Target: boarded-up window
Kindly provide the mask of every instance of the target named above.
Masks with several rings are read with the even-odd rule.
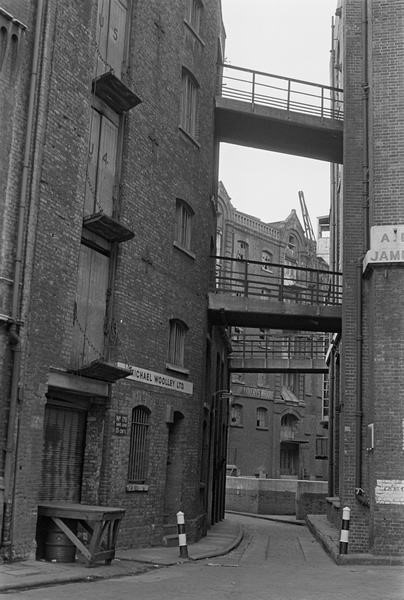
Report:
[[[183,69],[182,80],[181,113],[180,124],[183,129],[193,137],[197,138],[197,107],[198,85],[195,80],[189,72]]]
[[[73,408],[69,408],[48,404],[45,409],[44,442],[42,473],[42,482],[40,494],[41,500],[56,501],[67,501],[75,503],[80,502],[81,495],[82,472],[84,457],[84,453],[86,418],[86,412]]]
[[[169,349],[168,352],[168,362],[172,365],[183,367],[184,365],[185,342],[185,338],[187,330],[186,324],[179,320],[175,319],[170,321]]]
[[[76,368],[88,363],[97,358],[103,357],[104,347],[104,328],[106,313],[106,306],[109,272],[109,257],[83,244],[80,250],[78,279],[74,320],[73,339],[73,363]]]
[[[128,481],[132,483],[145,483],[147,476],[147,472],[149,448],[149,422],[150,410],[143,406],[137,406],[132,411],[129,460],[128,471]]]
[[[96,37],[98,49],[98,58],[97,75],[102,74],[112,69],[117,77],[121,78],[122,65],[124,58],[126,29],[127,11],[127,2],[124,0],[98,0],[97,32]]]
[[[117,146],[118,134],[118,125],[110,120],[107,116],[92,107],[90,140],[87,170],[86,190],[85,199],[85,214],[89,215],[95,213],[102,211],[108,215],[112,215],[113,203],[113,197],[116,169]]]

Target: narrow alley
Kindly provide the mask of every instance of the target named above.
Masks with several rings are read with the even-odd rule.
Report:
[[[239,546],[227,555],[219,557],[154,569],[142,574],[111,579],[33,589],[0,595],[11,600],[69,600],[79,598],[85,600],[127,600],[131,599],[152,600],[179,600],[183,599],[206,600],[321,600],[402,600],[404,587],[404,571],[402,567],[382,567],[359,565],[336,566],[304,526],[235,515],[227,515],[227,519],[237,521],[244,528],[244,536]]]

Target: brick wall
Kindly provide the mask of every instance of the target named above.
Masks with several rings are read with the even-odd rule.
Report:
[[[180,0],[168,4],[157,0],[141,4],[133,3],[128,71],[124,76],[143,102],[125,117],[119,198],[121,221],[134,230],[134,239],[118,248],[113,296],[113,359],[189,381],[195,386],[193,396],[130,381],[113,384],[109,397],[91,405],[88,415],[82,501],[121,506],[127,510],[118,542],[125,547],[159,542],[163,520],[169,428],[167,406],[184,417],[183,443],[187,448],[182,465],[181,507],[200,533],[201,498],[200,478],[202,407],[205,396],[205,363],[207,328],[207,293],[211,266],[209,256],[215,233],[215,215],[211,198],[215,190],[215,151],[213,135],[213,103],[218,42],[221,23],[220,10],[216,0],[204,2],[200,43],[184,23],[186,2]],[[20,424],[14,520],[14,549],[16,556],[26,556],[35,546],[36,500],[41,473],[43,416],[50,368],[64,370],[70,367],[73,315],[80,245],[90,122],[91,85],[96,59],[94,37],[97,7],[95,2],[50,5],[45,17],[43,66],[38,81],[39,101],[34,131],[37,164],[32,173],[29,210],[27,214],[26,265],[23,295],[24,326]],[[129,435],[116,436],[113,427],[116,412],[130,416],[135,405],[142,404],[151,410],[150,460],[147,492],[126,492],[129,444]],[[200,125],[196,141],[179,130],[182,66],[191,70],[199,84],[198,112]],[[185,347],[185,365],[188,375],[166,371],[170,318],[181,318],[188,326]],[[187,201],[193,210],[192,257],[174,246],[176,197]],[[24,111],[20,110],[21,129],[15,149],[15,174],[21,157]],[[24,55],[26,80],[33,34],[31,26]],[[18,2],[21,19],[31,17],[35,2],[27,8]],[[19,182],[16,177],[10,197],[9,206],[15,206]],[[6,242],[10,248],[14,242],[15,213]],[[214,347],[223,355],[223,342],[215,337]]]
[[[356,551],[370,550],[378,554],[403,553],[403,509],[393,501],[382,505],[375,495],[377,480],[403,480],[403,452],[402,423],[404,407],[402,398],[403,380],[402,372],[403,350],[400,334],[404,324],[401,299],[404,280],[400,266],[374,268],[363,283],[362,333],[358,324],[356,304],[360,286],[355,270],[367,248],[368,226],[403,223],[402,182],[403,138],[402,134],[404,124],[399,99],[402,95],[402,83],[398,75],[404,58],[403,29],[404,8],[402,2],[379,2],[370,4],[368,39],[369,120],[368,125],[369,161],[369,220],[366,224],[364,174],[364,103],[363,84],[366,77],[363,71],[363,18],[361,3],[348,1],[343,5],[345,42],[344,61],[345,116],[344,151],[344,277],[342,390],[343,412],[343,444],[342,505],[351,507],[350,549]],[[363,337],[362,435],[361,486],[370,502],[370,509],[363,506],[355,499],[356,469],[355,439],[359,434],[355,415],[358,372],[356,338]],[[366,452],[366,429],[368,423],[375,423],[375,446],[373,451]]]

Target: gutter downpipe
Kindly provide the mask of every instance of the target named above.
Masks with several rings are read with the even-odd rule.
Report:
[[[362,431],[363,419],[363,404],[362,400],[363,388],[363,369],[362,365],[363,355],[362,305],[363,282],[362,277],[362,259],[360,259],[357,266],[357,322],[358,332],[356,341],[357,347],[357,358],[356,419],[355,477],[355,496],[357,501],[364,506],[369,506],[366,492],[362,489],[362,447],[363,435]],[[369,88],[368,65],[368,0],[363,0],[362,26],[363,30],[362,41],[363,71],[362,77],[363,99],[363,163],[362,168],[363,202],[362,206],[364,222],[364,255],[369,246],[369,131]]]
[[[9,328],[9,341],[12,353],[12,368],[10,386],[9,414],[8,418],[4,475],[4,494],[5,508],[2,529],[2,545],[8,548],[8,558],[12,560],[12,521],[15,481],[15,465],[17,446],[17,433],[16,429],[17,417],[17,409],[19,397],[19,383],[21,360],[20,315],[20,287],[22,283],[22,268],[24,243],[26,208],[26,199],[28,186],[33,124],[34,120],[41,37],[45,0],[37,0],[37,14],[35,32],[28,104],[24,155],[22,169],[18,217],[14,280],[12,296],[11,324]]]
[[[334,351],[332,351],[329,366],[329,382],[328,431],[328,497],[334,496],[334,474],[335,470],[334,455],[334,447],[335,443],[334,436],[334,408],[335,404],[334,397],[334,384],[335,380],[334,359]],[[331,240],[335,246],[335,201],[336,193],[335,170],[334,164],[330,164],[331,201],[330,214],[330,224],[332,228]],[[334,16],[331,19],[331,46],[330,69],[330,76],[331,86],[335,88],[335,51],[334,47],[335,29]],[[334,248],[329,247],[332,259],[332,269],[337,270],[335,267],[335,253]],[[334,92],[333,94],[333,108],[335,103]]]

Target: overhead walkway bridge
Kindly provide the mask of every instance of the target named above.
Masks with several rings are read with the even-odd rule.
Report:
[[[329,343],[329,336],[322,334],[301,334],[276,336],[267,332],[256,334],[245,333],[237,328],[231,338],[232,351],[229,357],[229,366],[230,372],[247,373],[291,373],[295,372],[304,373],[327,373],[329,369],[326,365],[325,358]]]
[[[219,69],[218,88],[215,103],[215,134],[218,141],[337,163],[342,163],[343,149],[343,90],[337,88],[223,64]]]
[[[313,269],[281,264],[246,260],[217,256],[212,258],[215,262],[215,282],[209,296],[208,310],[211,322],[216,325],[308,331],[341,332],[342,273],[334,271]]]

